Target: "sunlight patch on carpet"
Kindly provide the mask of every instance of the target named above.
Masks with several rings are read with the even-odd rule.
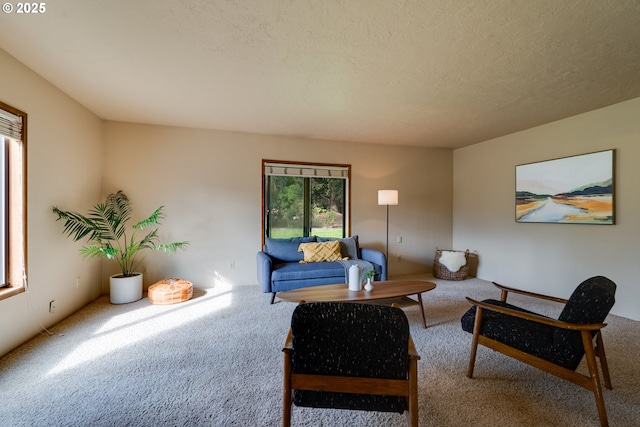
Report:
[[[141,300],[138,304],[148,304],[127,312],[114,316],[93,333],[93,338],[89,338],[60,361],[46,376],[52,376],[99,358],[103,357],[144,340],[150,340],[159,335],[180,328],[227,307],[231,306],[232,301],[231,284],[216,281],[216,287],[203,290],[204,295],[183,303],[165,306],[159,305],[150,305],[146,299]]]

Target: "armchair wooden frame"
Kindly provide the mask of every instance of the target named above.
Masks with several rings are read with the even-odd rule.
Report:
[[[407,409],[405,413],[409,427],[418,427],[418,394],[417,363],[420,358],[416,350],[411,336],[409,336],[408,353],[409,363],[407,380],[397,379],[363,378],[340,376],[301,374],[292,373],[292,365],[291,361],[293,349],[291,328],[290,328],[283,347],[284,359],[284,379],[283,384],[284,388],[283,405],[283,427],[290,427],[293,397],[293,390],[305,390],[325,392],[334,392],[394,396],[402,396],[407,399]]]
[[[607,323],[595,324],[576,324],[564,322],[538,315],[523,312],[475,300],[467,297],[468,301],[477,307],[473,330],[472,346],[467,376],[472,379],[478,343],[487,347],[587,389],[594,393],[600,421],[602,427],[607,427],[608,423],[596,357],[600,358],[605,387],[612,390],[610,376],[601,331]],[[585,375],[573,370],[565,368],[548,361],[484,336],[480,335],[483,310],[489,310],[531,321],[551,326],[580,332],[585,353],[589,374]],[[501,301],[505,303],[509,292],[560,303],[567,304],[567,299],[554,297],[502,286],[494,282],[493,284],[501,290]]]

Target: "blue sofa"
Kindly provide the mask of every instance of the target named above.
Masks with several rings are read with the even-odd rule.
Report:
[[[306,287],[331,284],[345,283],[345,265],[339,261],[299,263],[305,258],[303,252],[298,252],[300,243],[318,242],[332,240],[339,240],[342,254],[350,259],[358,259],[370,262],[375,272],[374,280],[379,281],[387,280],[387,262],[384,253],[377,250],[359,247],[357,236],[342,239],[324,238],[312,236],[308,237],[285,239],[275,239],[267,238],[263,250],[257,253],[257,277],[263,293],[272,293],[271,303],[273,303],[278,292]]]

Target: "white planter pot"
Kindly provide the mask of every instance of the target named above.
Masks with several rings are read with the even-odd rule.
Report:
[[[110,276],[110,302],[113,304],[124,304],[140,300],[142,298],[143,286],[143,273],[134,273],[136,276],[124,277],[120,274]]]

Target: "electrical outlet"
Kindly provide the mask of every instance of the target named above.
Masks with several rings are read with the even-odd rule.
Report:
[[[56,307],[56,302],[55,300],[51,300],[49,306],[49,313],[51,314],[55,313]]]
[[[231,270],[235,270],[235,263],[236,262],[232,261],[230,263],[230,268]]]
[[[402,236],[397,236],[397,240],[396,238],[397,243],[402,243]]]

